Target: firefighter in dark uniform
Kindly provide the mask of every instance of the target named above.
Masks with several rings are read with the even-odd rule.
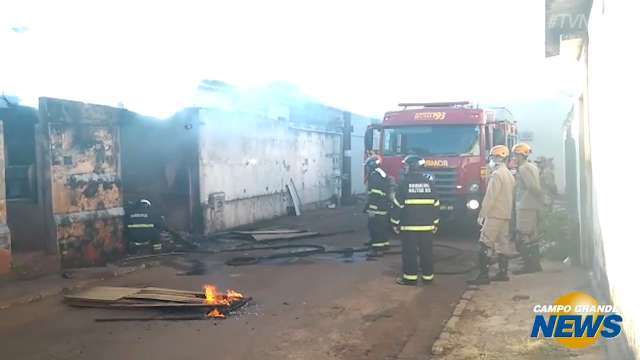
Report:
[[[126,233],[128,249],[130,253],[140,253],[150,249],[156,252],[161,251],[160,232],[162,223],[154,213],[149,200],[141,199],[128,210],[126,216]]]
[[[390,179],[382,168],[380,168],[381,162],[380,157],[374,155],[366,160],[365,165],[365,171],[368,193],[367,202],[363,211],[368,214],[368,227],[370,239],[368,244],[370,248],[368,256],[373,257],[382,256],[385,249],[389,247],[389,239],[391,227],[389,220],[390,200],[389,196],[390,188]]]
[[[396,281],[400,285],[416,285],[418,280],[419,264],[422,271],[421,276],[423,283],[427,284],[432,282],[434,278],[434,269],[432,256],[433,238],[439,223],[439,200],[433,188],[433,177],[426,173],[424,166],[425,162],[423,158],[415,155],[409,155],[403,161],[407,174],[400,183],[393,199],[394,211],[391,220],[395,229],[399,231],[402,245],[403,276]]]

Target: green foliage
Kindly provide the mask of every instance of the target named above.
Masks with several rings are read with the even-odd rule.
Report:
[[[572,248],[575,246],[574,239],[570,239],[570,233],[569,229],[570,225],[569,216],[565,209],[554,208],[556,209],[547,209],[543,210],[541,227],[543,248],[544,255],[549,259],[559,261],[564,259],[572,253]]]

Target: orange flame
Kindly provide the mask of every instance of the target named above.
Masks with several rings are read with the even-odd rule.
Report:
[[[244,295],[240,293],[230,289],[228,290],[227,291],[227,298],[233,301],[234,300],[239,300],[244,298]]]
[[[215,286],[211,285],[204,285],[205,302],[206,304],[215,305],[224,305],[228,306],[235,302],[243,299],[244,295],[236,291],[232,290],[227,290],[226,294],[220,294]]]
[[[218,309],[214,309],[213,311],[209,312],[208,317],[212,318],[221,319],[225,319],[226,317],[225,315],[218,311]]]
[[[206,302],[208,304],[216,304],[217,302],[217,290],[215,286],[211,285],[205,285],[204,287]]]

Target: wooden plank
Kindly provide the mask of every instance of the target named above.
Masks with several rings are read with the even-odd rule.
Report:
[[[97,318],[93,320],[96,322],[113,322],[136,321],[177,321],[200,320],[211,320],[206,314],[195,314],[197,315],[167,316],[138,317],[114,318]]]
[[[114,287],[98,286],[80,292],[75,294],[66,295],[65,300],[75,300],[89,302],[99,302],[110,303],[135,294],[141,290],[140,288]]]
[[[185,310],[194,309],[194,310],[201,309],[212,309],[216,308],[220,309],[224,309],[228,307],[228,305],[220,304],[210,304],[202,303],[198,304],[194,303],[181,303],[159,302],[145,302],[127,303],[125,302],[109,303],[86,301],[67,301],[68,305],[78,307],[101,308],[109,309],[132,310],[157,309],[161,310],[166,309],[166,310],[173,309],[179,310],[181,309]]]
[[[171,321],[194,320],[210,320],[211,318],[206,314],[195,314],[191,315],[175,315],[169,316],[163,315],[159,315],[147,317],[129,317],[107,318],[99,318],[93,319],[97,322],[110,322],[133,321]],[[221,313],[226,316],[231,312],[235,311],[244,306],[248,304],[253,298],[249,297],[235,303],[231,306],[223,310]]]
[[[204,291],[197,291],[199,292],[193,291],[181,290],[166,288],[148,287],[140,289],[140,293],[152,294],[156,294],[177,295],[177,294],[184,295],[191,295],[191,296],[204,298],[205,296]]]
[[[317,236],[320,234],[316,232],[310,232],[306,231],[306,232],[287,234],[258,234],[252,235],[253,239],[259,242],[263,241],[282,240],[287,240],[304,238]]]
[[[301,214],[301,202],[297,192],[297,190],[294,183],[292,179],[290,179],[288,184],[285,185],[288,191],[291,198],[292,202],[293,203],[296,216],[300,216]]]
[[[126,299],[135,300],[150,300],[171,302],[184,303],[202,303],[205,299],[195,297],[191,295],[172,295],[168,294],[148,293],[137,293],[130,296],[127,296]]]

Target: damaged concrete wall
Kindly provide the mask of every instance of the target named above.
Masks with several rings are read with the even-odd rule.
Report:
[[[2,119],[0,119],[0,275],[7,274],[11,271],[11,235],[7,223],[5,179],[5,164],[4,141],[3,126]]]
[[[292,180],[304,205],[309,206],[340,194],[341,148],[341,134],[335,131],[313,128],[301,121],[291,122],[291,107],[275,103],[259,108],[235,110],[225,109],[201,109],[199,138],[200,148],[200,201],[202,202],[205,232],[209,233],[285,214],[291,202],[285,186]]]
[[[124,247],[122,235],[122,218],[123,214],[121,184],[119,132],[118,123],[125,110],[56,99],[40,98],[40,117],[50,151],[45,153],[44,175],[47,185],[45,198],[51,210],[51,215],[49,230],[58,243],[61,256],[62,265],[66,267],[103,264],[108,260],[122,254]]]

